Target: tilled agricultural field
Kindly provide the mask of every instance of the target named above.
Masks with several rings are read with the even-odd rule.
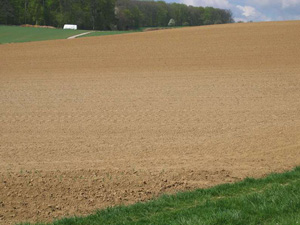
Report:
[[[49,221],[63,216],[88,214],[99,208],[120,204],[127,204],[152,198],[161,194],[212,186],[221,183],[238,181],[248,176],[260,177],[272,172],[281,172],[300,165],[300,21],[289,22],[238,24],[188,28],[90,38],[0,45],[0,225],[23,221]]]

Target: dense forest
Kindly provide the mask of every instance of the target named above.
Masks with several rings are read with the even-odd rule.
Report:
[[[233,22],[232,13],[228,10],[220,9],[209,7],[196,7],[175,3],[166,3],[162,1],[114,0],[0,0],[0,24],[13,25],[29,24],[36,25],[44,25],[58,27],[62,27],[65,23],[77,24],[80,29],[113,30],[120,29],[118,30],[136,29],[140,27],[177,26],[193,26],[215,24],[229,23]]]

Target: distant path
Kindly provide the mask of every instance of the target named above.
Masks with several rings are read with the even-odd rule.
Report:
[[[91,32],[87,32],[76,35],[66,38],[68,39],[72,39],[76,38],[80,36],[86,35],[95,31],[89,31]]]

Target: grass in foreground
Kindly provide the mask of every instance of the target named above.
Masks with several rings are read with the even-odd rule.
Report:
[[[63,225],[86,224],[90,225],[107,224],[212,224],[284,224],[288,225],[295,224],[300,224],[300,167],[299,167],[290,172],[279,174],[272,174],[265,178],[256,180],[248,178],[241,182],[233,184],[227,184],[221,185],[208,189],[201,189],[191,192],[179,193],[175,195],[163,196],[155,200],[144,203],[139,203],[129,206],[122,206],[110,208],[96,212],[95,214],[85,217],[66,218],[52,223],[54,225]]]

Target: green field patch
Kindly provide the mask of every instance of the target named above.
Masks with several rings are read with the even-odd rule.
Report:
[[[39,41],[50,40],[61,39],[65,39],[71,36],[86,32],[88,31],[80,30],[65,30],[61,29],[41,28],[30,27],[10,26],[0,26],[0,44],[11,43],[26,42]]]
[[[111,35],[117,35],[131,33],[153,30],[170,29],[169,27],[141,28],[136,30],[118,31],[100,31],[78,30],[68,30],[60,29],[42,28],[30,27],[12,26],[8,26],[0,25],[0,44],[13,43],[27,42],[40,41],[50,40],[65,39],[72,36],[89,32],[89,33],[75,38],[91,37]]]
[[[40,41],[51,40],[62,39],[66,39],[69,37],[80,34],[90,32],[86,30],[66,30],[62,29],[40,28],[30,27],[10,26],[0,26],[0,44],[13,43],[27,42]],[[139,32],[143,30],[132,30],[128,31],[95,31],[85,35],[76,38],[98,36],[111,35],[122,34],[126,33]]]

